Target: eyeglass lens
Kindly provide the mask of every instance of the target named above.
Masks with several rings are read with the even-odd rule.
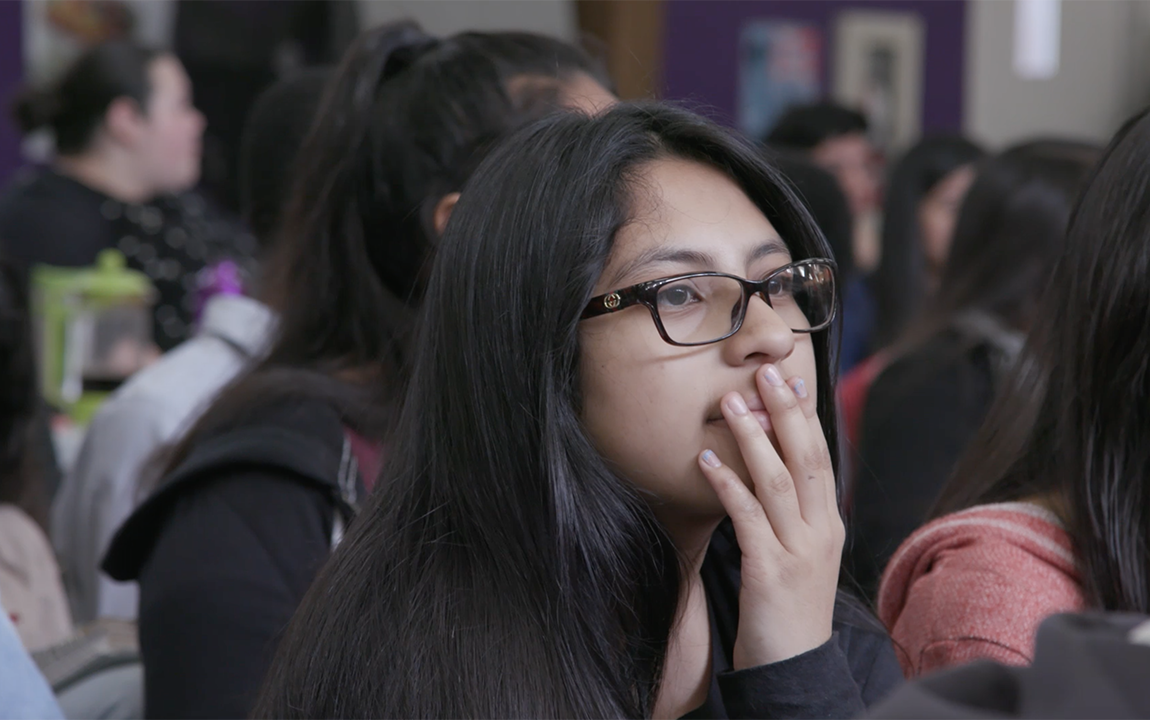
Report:
[[[675,342],[687,344],[704,343],[719,339],[731,333],[740,320],[745,302],[742,283],[735,278],[720,276],[700,276],[680,280],[661,286],[656,297],[657,311],[667,335]],[[834,297],[833,275],[830,266],[817,264],[791,266],[770,279],[766,288],[770,305],[793,331],[807,331],[824,325],[832,316]]]

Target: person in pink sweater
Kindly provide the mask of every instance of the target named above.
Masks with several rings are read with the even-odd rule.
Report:
[[[1065,247],[1044,297],[1034,309],[1034,323],[1022,356],[933,509],[930,521],[901,544],[884,572],[878,598],[878,614],[890,630],[906,675],[912,676],[982,658],[1018,665],[1031,662],[1038,625],[1051,614],[1087,609],[1150,614],[1150,368],[1150,161],[1150,114],[1144,111],[1125,125],[1112,140],[1072,213]]]
[[[990,659],[1014,666],[1030,663],[1038,626],[1048,615],[1084,609],[1085,603],[1070,537],[1057,515],[1039,505],[1023,501],[982,505],[934,520],[911,536],[894,555],[886,571],[879,598],[879,614],[892,633],[905,674],[912,676],[976,659]]]

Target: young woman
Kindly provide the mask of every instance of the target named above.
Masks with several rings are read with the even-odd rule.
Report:
[[[279,314],[279,329],[265,360],[224,392],[183,440],[157,492],[129,518],[113,540],[104,567],[114,579],[140,581],[139,615],[148,716],[247,717],[279,634],[366,492],[393,424],[392,409],[405,383],[412,309],[423,298],[427,264],[462,186],[490,145],[536,115],[567,106],[591,107],[614,98],[597,80],[597,66],[580,50],[548,38],[518,34],[463,34],[439,41],[404,23],[375,29],[357,40],[334,75],[295,165],[296,181],[270,260],[266,301]]]
[[[879,308],[875,338],[876,347],[882,347],[897,341],[914,313],[937,287],[952,243],[960,205],[974,180],[976,163],[983,155],[982,150],[970,141],[958,136],[938,136],[924,139],[909,150],[894,167],[890,174],[885,195],[881,261],[872,280]]]
[[[842,362],[843,378],[839,385],[840,402],[847,444],[851,449],[851,469],[857,472],[857,449],[861,440],[861,420],[870,386],[889,361],[889,355],[881,351],[899,339],[908,321],[921,311],[923,303],[935,289],[951,244],[959,207],[974,178],[974,163],[983,155],[979,148],[961,137],[941,136],[923,139],[901,158],[890,174],[885,196],[882,229],[882,249],[880,265],[867,283],[873,288],[876,302],[874,330],[867,347],[855,346],[853,363]],[[848,510],[854,502],[848,494]]]
[[[1076,206],[1047,292],[1032,314],[1035,321],[1019,364],[933,510],[934,520],[911,536],[894,555],[883,579],[878,609],[907,655],[900,658],[910,674],[984,657],[1020,665],[1033,659],[1035,630],[1047,615],[1084,608],[1150,613],[1150,449],[1143,440],[1148,432],[1147,329],[1150,324],[1150,256],[1145,239],[1150,235],[1150,117],[1143,114],[1117,133]]]
[[[852,541],[849,551],[851,573],[872,598],[883,568],[898,545],[922,523],[939,492],[981,422],[1033,323],[1038,300],[1062,251],[1070,211],[1098,154],[1098,148],[1071,142],[1039,141],[1016,146],[983,162],[959,213],[950,255],[937,287],[922,316],[888,352],[890,360],[870,389],[862,419],[858,472],[852,511]]]
[[[559,115],[509,139],[470,180],[440,246],[421,317],[412,381],[382,484],[293,619],[256,713],[268,717],[848,717],[887,692],[899,674],[884,633],[835,597],[843,529],[836,502],[832,362],[828,330],[835,313],[834,267],[823,239],[784,181],[753,146],[685,111],[658,105],[619,106],[602,116]]]
[[[152,337],[163,351],[181,342],[192,331],[196,294],[196,275],[203,267],[223,259],[249,260],[255,242],[215,213],[190,189],[198,182],[203,118],[192,105],[192,87],[179,61],[171,54],[152,51],[127,42],[108,42],[85,52],[51,87],[26,92],[16,105],[16,120],[25,133],[48,129],[55,138],[55,158],[50,166],[23,171],[0,196],[0,235],[6,255],[20,265],[86,266],[94,264],[99,251],[115,247],[125,254],[131,267],[147,273],[159,292]]]

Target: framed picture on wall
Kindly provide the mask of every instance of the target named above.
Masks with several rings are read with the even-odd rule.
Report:
[[[783,112],[791,105],[815,100],[823,94],[821,85],[823,37],[819,27],[805,23],[784,21],[753,20],[744,24],[740,32],[739,59],[738,123],[741,130],[751,138],[760,139],[770,130]]]
[[[905,148],[918,138],[922,124],[922,96],[924,25],[921,17],[914,13],[867,11],[847,11],[838,15],[835,24],[833,95],[839,102],[858,109],[867,115],[871,128],[872,139],[878,147],[888,152]]]

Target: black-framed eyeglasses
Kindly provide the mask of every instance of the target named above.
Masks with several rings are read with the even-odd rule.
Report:
[[[751,281],[732,275],[714,272],[691,273],[649,281],[591,298],[580,319],[586,319],[619,311],[640,303],[648,308],[662,338],[669,344],[680,346],[695,346],[719,342],[737,333],[743,324],[750,298],[757,294],[797,333],[810,333],[825,329],[831,324],[835,313],[835,262],[820,258],[799,261],[780,267],[759,281]]]

